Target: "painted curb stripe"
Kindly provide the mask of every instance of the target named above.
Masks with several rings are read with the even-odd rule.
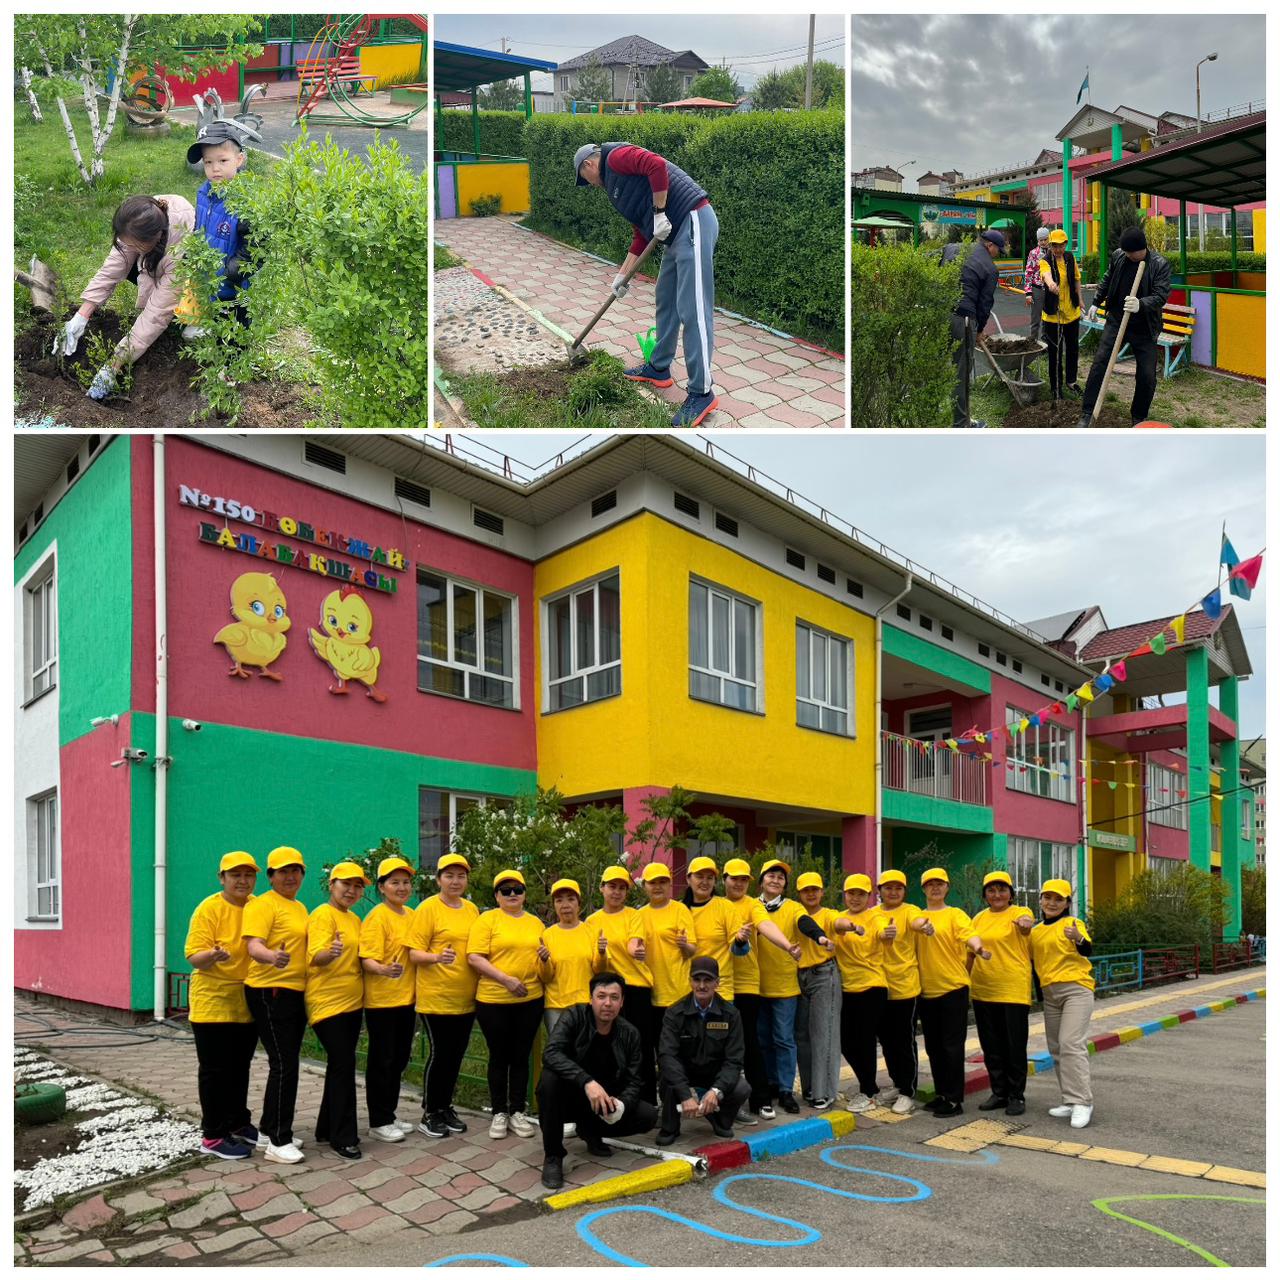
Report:
[[[557,1211],[585,1204],[593,1204],[691,1182],[694,1175],[693,1165],[683,1159],[660,1162],[604,1181],[550,1196],[543,1202],[550,1210]]]
[[[840,1110],[827,1113],[823,1118],[830,1127],[833,1138],[841,1138],[856,1130],[856,1118],[854,1114],[847,1111]]]
[[[726,1140],[717,1142],[695,1149],[693,1155],[702,1157],[706,1161],[707,1173],[714,1173],[723,1170],[748,1165],[751,1161],[750,1151],[744,1142],[737,1140]]]
[[[832,1130],[825,1117],[819,1116],[792,1123],[765,1133],[747,1136],[743,1141],[750,1151],[752,1161],[757,1162],[764,1158],[790,1154],[805,1147],[818,1145],[831,1139]]]

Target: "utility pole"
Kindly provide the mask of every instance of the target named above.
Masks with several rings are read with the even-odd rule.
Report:
[[[812,110],[815,23],[816,15],[810,14],[809,19],[808,46],[804,103],[805,110]]]
[[[504,36],[499,39],[501,39],[501,52],[505,55],[508,51],[509,38]]]

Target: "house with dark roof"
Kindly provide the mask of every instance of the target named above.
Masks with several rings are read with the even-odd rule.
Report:
[[[687,95],[695,78],[710,65],[692,50],[675,51],[633,33],[574,57],[558,65],[554,74],[555,109],[559,112],[568,112],[577,94],[579,78],[583,70],[595,61],[609,74],[611,81],[610,101],[633,102],[647,100],[647,74],[660,66],[670,66],[680,75],[682,94]]]

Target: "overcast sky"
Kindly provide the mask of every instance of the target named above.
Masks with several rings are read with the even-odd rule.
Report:
[[[1183,431],[1078,437],[978,433],[949,436],[894,432],[853,436],[717,434],[714,442],[898,551],[1021,621],[1098,604],[1111,627],[1173,615],[1215,586],[1222,523],[1242,560],[1265,545],[1263,436]],[[1251,601],[1235,603],[1255,674],[1241,684],[1241,727],[1246,741],[1265,732],[1265,615],[1269,563]],[[484,432],[482,438],[452,437],[493,464],[500,450],[529,466],[540,466],[574,443],[574,436],[527,432]]]
[[[1219,59],[1200,68],[1202,109],[1205,114],[1265,97],[1265,18],[1217,13],[1184,17],[1155,12],[1141,15],[853,15],[851,40],[853,169],[918,162],[905,170],[904,190],[914,192],[920,174],[954,168],[971,175],[1033,159],[1044,147],[1061,150],[1055,136],[1077,112],[1076,98],[1088,66],[1092,104],[1110,111],[1121,104],[1156,115],[1169,110],[1195,115],[1195,64],[1213,51]]]
[[[617,15],[535,13],[516,15],[439,15],[434,19],[436,40],[501,51],[501,37],[508,37],[507,52],[559,63],[633,33],[678,52],[690,49],[713,66],[727,60],[746,90],[776,67],[780,71],[805,60],[808,36],[808,14],[777,15],[685,16],[670,13]],[[841,15],[818,15],[815,24],[815,57],[845,65],[845,18]],[[533,88],[551,90],[551,77],[540,73],[533,76]]]

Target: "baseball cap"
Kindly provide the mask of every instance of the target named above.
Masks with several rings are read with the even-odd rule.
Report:
[[[437,862],[435,869],[437,874],[444,869],[453,866],[460,866],[469,872],[470,868],[466,858],[460,854],[454,853],[449,853],[440,857]]]
[[[297,849],[287,846],[280,846],[268,853],[267,864],[268,870],[277,870],[292,865],[296,865],[305,868],[305,863],[302,855]]]
[[[1071,897],[1071,887],[1068,881],[1056,878],[1047,880],[1042,884],[1040,892],[1057,894],[1065,898]]]
[[[397,870],[406,870],[412,876],[414,869],[403,857],[393,856],[384,859],[378,864],[376,879],[380,880],[388,876]]]
[[[558,891],[565,890],[571,891],[581,899],[581,890],[579,884],[576,880],[569,878],[562,878],[553,883],[551,890],[551,896],[554,897]]]
[[[761,877],[770,870],[775,869],[781,869],[790,879],[791,871],[791,867],[785,862],[779,859],[771,859],[763,864],[760,873]]]
[[[890,884],[899,884],[905,886],[907,883],[907,877],[903,871],[896,869],[887,869],[880,874],[877,882],[879,886]]]
[[[843,891],[859,890],[870,893],[872,886],[870,878],[864,874],[854,873],[846,877],[843,884]]]
[[[726,862],[723,869],[724,876],[745,876],[750,877],[750,863],[744,859],[736,858]]]
[[[601,884],[617,881],[622,881],[630,885],[632,882],[631,875],[626,868],[620,865],[613,865],[605,868],[601,876]]]
[[[254,128],[240,122],[224,119],[217,119],[202,127],[187,152],[187,163],[194,164],[201,160],[203,147],[215,145],[229,141],[241,151],[245,150],[246,139],[261,141],[261,136]]]
[[[810,871],[801,875],[796,882],[796,889],[801,890],[809,888],[817,888],[822,889],[824,886],[822,877],[819,873]]]
[[[1050,243],[1059,244],[1064,244],[1068,243],[1069,237],[1063,228],[1057,228],[1052,231],[1048,237]]]
[[[931,880],[940,880],[949,885],[949,876],[945,868],[935,867],[925,871],[921,877],[921,886]]]
[[[599,150],[599,144],[589,143],[578,148],[574,157],[574,169],[577,186],[588,185],[586,181],[581,175],[580,170],[583,163],[590,156]]]
[[[220,861],[219,868],[220,873],[239,867],[249,867],[256,872],[261,870],[249,853],[242,851],[236,851],[225,854]]]
[[[998,870],[985,875],[983,881],[983,886],[984,890],[988,885],[995,883],[1000,883],[1012,888],[1012,880],[1008,873],[1004,871]]]
[[[692,958],[690,966],[690,976],[708,975],[717,978],[721,975],[718,963],[714,957],[703,955]]]
[[[334,865],[329,874],[330,883],[336,880],[359,879],[366,885],[370,883],[368,877],[361,866],[353,861],[343,861]]]
[[[504,881],[517,881],[521,886],[525,886],[526,882],[521,872],[515,869],[506,869],[498,873],[494,878],[492,883],[494,888]]]
[[[718,874],[718,869],[714,859],[707,856],[699,856],[691,861],[686,870],[688,874],[704,871],[710,871]]]
[[[993,229],[989,229],[982,232],[981,238],[990,242],[1000,249],[1004,249],[1005,245],[1005,238],[1000,231]]]
[[[644,867],[642,874],[642,880],[647,883],[664,878],[671,879],[671,867],[661,862],[651,862]]]

